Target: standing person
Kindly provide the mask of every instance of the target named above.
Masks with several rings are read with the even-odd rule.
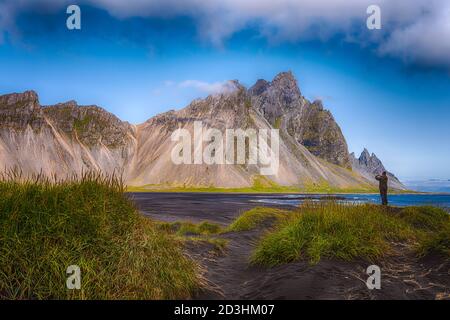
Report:
[[[379,187],[382,203],[382,205],[387,205],[388,203],[387,193],[388,191],[388,179],[386,171],[383,171],[381,175],[378,175],[374,178],[379,181]]]

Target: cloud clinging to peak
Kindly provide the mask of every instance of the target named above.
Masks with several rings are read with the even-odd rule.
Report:
[[[228,93],[233,92],[236,88],[235,84],[231,81],[215,82],[211,82],[213,83],[196,80],[186,80],[177,85],[182,88],[192,88],[197,90],[203,93],[209,94]]]

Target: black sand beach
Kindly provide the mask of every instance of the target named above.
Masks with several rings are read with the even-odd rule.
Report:
[[[170,222],[175,221],[182,221],[186,220],[194,222],[209,221],[224,225],[230,224],[233,220],[243,212],[257,206],[267,206],[281,208],[292,208],[292,206],[255,202],[255,199],[274,198],[280,197],[275,194],[260,194],[256,195],[223,193],[129,193],[130,196],[137,205],[139,210],[145,215],[158,220]]]
[[[201,264],[208,287],[195,298],[202,299],[437,299],[450,299],[450,263],[432,257],[422,260],[411,254],[405,255],[401,248],[386,260],[376,262],[382,269],[382,290],[369,290],[365,283],[368,276],[366,272],[367,267],[372,264],[366,261],[344,261],[323,259],[316,265],[312,266],[305,260],[270,268],[249,265],[249,257],[257,241],[270,225],[268,224],[256,230],[237,232],[229,232],[216,236],[229,241],[224,253],[218,253],[209,244],[194,242],[188,244],[187,253]],[[279,206],[272,204],[254,202],[255,197],[278,197],[276,195],[215,194],[203,193],[132,193],[130,195],[144,215],[163,221],[186,221],[199,222],[205,220],[225,225],[230,223],[243,212],[257,206]],[[285,209],[293,209],[291,206],[281,206]]]

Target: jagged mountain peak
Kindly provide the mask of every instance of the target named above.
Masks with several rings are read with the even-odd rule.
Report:
[[[361,153],[360,157],[358,159],[359,163],[369,167],[378,170],[376,171],[381,171],[380,173],[385,170],[384,166],[381,161],[376,155],[374,152],[370,153],[367,148],[364,148],[364,149]]]
[[[313,154],[329,162],[345,167],[350,168],[351,164],[349,158],[347,144],[339,126],[330,112],[324,108],[321,100],[316,100],[312,103],[303,97],[292,71],[279,73],[270,83],[264,80],[258,80],[256,84],[248,90],[251,97],[252,104],[267,120],[271,125],[283,131],[292,137],[299,143],[303,145]]]
[[[291,71],[286,71],[288,72],[281,72],[275,76],[271,83],[272,83],[273,86],[278,86],[284,88],[294,88],[299,89],[297,83],[297,81],[295,77]]]
[[[364,148],[363,151],[362,151],[360,156],[370,157],[370,153],[367,148]]]
[[[270,86],[270,82],[269,82],[266,80],[262,79],[258,79],[254,85],[249,89],[249,93],[252,95],[259,95],[265,91]]]
[[[39,112],[40,107],[38,94],[35,91],[29,90],[22,93],[13,93],[0,96],[0,108],[2,112],[6,112],[10,113],[15,112],[23,112],[28,113]]]
[[[284,71],[280,72],[273,78],[272,83],[283,82],[291,82],[296,84],[296,79],[292,71],[288,70],[289,71]]]
[[[17,130],[24,130],[30,127],[34,129],[39,129],[42,125],[44,121],[41,109],[39,103],[39,99],[37,93],[34,91],[29,90],[22,93],[13,93],[0,96],[0,118],[2,119],[1,126]]]
[[[371,156],[369,152],[365,147],[364,149],[361,153],[359,159],[358,159],[360,163],[365,163],[363,164],[368,165],[371,159]]]
[[[370,153],[365,147],[358,158],[356,158],[354,153],[350,153],[350,160],[352,164],[352,169],[368,179],[375,182],[374,177],[386,170],[389,178],[389,183],[391,187],[402,190],[406,189],[405,187],[398,179],[395,175],[387,171],[381,160],[374,153]]]
[[[272,113],[281,113],[287,109],[291,109],[299,102],[301,102],[301,93],[296,80],[291,70],[286,72],[282,72],[275,76],[273,80],[269,82],[263,79],[259,79],[248,91],[251,96],[263,96],[273,104],[273,108],[276,108],[278,112],[272,111]]]
[[[38,103],[39,101],[38,95],[35,91],[31,90],[28,90],[21,93],[14,93],[2,95],[0,95],[0,106],[10,105],[14,105],[14,104],[27,102],[34,103]]]
[[[315,99],[312,103],[311,105],[316,106],[318,110],[323,111],[327,111],[329,110],[324,110],[323,101],[320,99]]]
[[[377,157],[375,153],[371,153],[371,157],[373,161],[376,161],[381,162],[381,160]]]
[[[291,71],[287,71],[289,72],[284,72],[280,73],[272,80],[271,85],[272,88],[280,93],[281,96],[284,101],[284,106],[290,107],[288,106],[294,102],[294,103],[302,97],[301,92],[296,79]]]

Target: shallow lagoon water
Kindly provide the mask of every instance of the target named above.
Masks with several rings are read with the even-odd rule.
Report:
[[[380,196],[376,194],[336,194],[332,195],[328,194],[318,195],[296,195],[291,194],[287,195],[277,195],[276,197],[268,196],[258,199],[254,199],[255,202],[269,203],[283,205],[290,205],[295,206],[307,200],[310,201],[319,201],[335,197],[334,198],[339,202],[352,203],[366,203],[381,204]],[[444,208],[448,211],[450,208],[450,194],[396,194],[388,196],[389,202],[390,205],[399,206],[414,206],[431,205]]]

